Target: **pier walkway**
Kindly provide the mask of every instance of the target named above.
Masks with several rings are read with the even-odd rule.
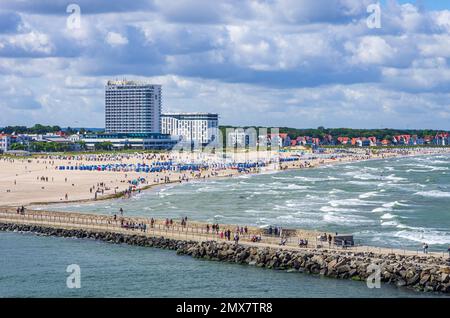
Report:
[[[111,216],[106,215],[36,210],[30,210],[26,209],[24,214],[19,214],[14,208],[0,207],[0,223],[8,223],[44,226],[61,229],[78,229],[155,237],[163,237],[168,239],[202,241],[232,242],[237,225],[219,224],[220,229],[219,233],[212,230],[207,231],[206,223],[194,221],[188,221],[186,225],[182,226],[179,220],[174,220],[172,225],[166,226],[165,220],[158,220],[151,226],[150,219],[137,217],[123,217],[118,215],[116,220]],[[265,235],[261,229],[254,227],[248,227],[247,234],[239,234],[239,244],[251,246],[276,248],[290,250],[321,250],[329,252],[333,250],[344,251],[342,247],[333,245],[329,247],[328,243],[318,241],[317,237],[324,232],[299,230],[297,236],[287,236],[285,245],[280,245],[281,237]],[[359,252],[380,254],[417,255],[428,258],[428,257],[447,258],[447,252],[430,252],[426,254],[418,250],[396,249],[365,246],[352,246],[344,249],[350,252]],[[121,220],[126,224],[145,224],[146,230],[121,226]],[[220,232],[230,229],[231,233],[231,241],[220,237]],[[308,239],[308,247],[299,247],[298,243],[300,239]],[[252,241],[253,236],[258,236],[261,240],[257,242]]]

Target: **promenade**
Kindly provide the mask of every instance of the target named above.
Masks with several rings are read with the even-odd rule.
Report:
[[[59,229],[79,229],[100,232],[118,233],[151,237],[162,237],[169,239],[202,242],[206,241],[227,242],[233,243],[233,236],[237,229],[246,225],[219,224],[220,231],[212,231],[210,223],[208,232],[206,223],[188,220],[186,224],[182,225],[180,220],[173,220],[172,225],[166,225],[166,220],[154,220],[153,227],[149,218],[131,217],[123,217],[118,215],[115,221],[113,216],[94,214],[32,210],[26,209],[24,214],[17,213],[16,209],[8,207],[0,207],[0,223],[5,223],[29,225],[36,225]],[[431,252],[424,254],[418,250],[413,250],[386,248],[357,245],[345,248],[317,240],[323,232],[304,230],[299,230],[286,237],[285,245],[280,245],[281,240],[279,236],[264,234],[263,230],[259,228],[246,226],[248,233],[239,234],[239,244],[247,246],[268,247],[286,250],[309,250],[314,251],[321,250],[325,252],[334,251],[372,253],[382,256],[392,254],[408,256],[419,256],[423,258],[433,258],[446,259],[448,255],[444,252]],[[231,239],[221,238],[220,232],[231,230]],[[308,241],[308,246],[299,247],[298,243],[300,239]],[[259,238],[258,242],[251,241],[255,236]],[[145,232],[142,228],[145,223]]]

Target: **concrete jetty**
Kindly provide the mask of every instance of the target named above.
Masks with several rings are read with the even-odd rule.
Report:
[[[295,246],[296,238],[291,238],[290,242],[284,246],[279,246],[279,238],[263,236],[260,242],[252,242],[251,237],[256,234],[261,235],[260,229],[249,227],[247,235],[242,236],[238,244],[220,238],[217,233],[206,232],[206,224],[189,222],[187,226],[182,226],[178,223],[168,226],[160,219],[151,227],[148,219],[140,218],[122,218],[131,224],[146,224],[146,230],[123,227],[119,221],[110,216],[74,213],[26,210],[25,214],[21,214],[10,208],[0,208],[0,230],[5,231],[31,232],[45,235],[96,239],[108,242],[171,249],[180,254],[217,261],[223,261],[281,270],[296,271],[343,279],[362,280],[376,278],[376,269],[378,269],[380,281],[422,291],[450,293],[450,265],[446,254],[433,253],[419,255],[414,251],[406,251],[357,246],[349,249],[321,247],[314,243],[307,248]],[[306,232],[302,235],[315,235],[314,231]],[[234,226],[227,226],[233,230]],[[224,230],[226,225],[222,225]]]

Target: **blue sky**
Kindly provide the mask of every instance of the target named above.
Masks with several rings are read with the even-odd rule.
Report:
[[[410,1],[406,0],[398,0],[397,3],[400,4],[406,4],[410,3],[417,6],[422,6],[427,9],[432,10],[442,10],[449,9],[450,7],[450,0],[414,0]],[[383,0],[379,2],[383,5],[385,5],[390,1],[388,0]]]
[[[58,124],[64,126],[104,127],[104,83],[111,78],[142,79],[163,85],[163,111],[204,111],[220,113],[221,124],[305,127],[402,128],[430,128],[450,130],[450,1],[382,1],[381,29],[368,28],[368,6],[377,2],[372,0],[179,0],[175,1],[153,0],[118,1],[102,0],[12,0],[0,2],[0,127],[7,125]],[[71,22],[67,7],[72,2],[81,8],[79,27]]]

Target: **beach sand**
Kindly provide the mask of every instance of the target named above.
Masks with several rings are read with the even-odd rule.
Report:
[[[166,184],[167,178],[172,182],[180,182],[179,179],[183,176],[189,180],[197,178],[229,177],[239,175],[239,171],[232,169],[204,170],[199,174],[184,172],[145,173],[141,172],[58,170],[58,166],[71,166],[83,164],[92,165],[103,165],[111,163],[120,163],[133,164],[144,163],[150,165],[156,161],[167,159],[168,154],[158,155],[154,158],[150,159],[143,154],[137,154],[120,157],[105,155],[92,159],[81,158],[77,160],[73,158],[57,159],[44,157],[12,158],[4,157],[0,159],[0,206],[17,206],[41,203],[55,203],[94,200],[97,189],[97,200],[115,197],[130,188],[129,181],[140,178],[145,178],[145,182],[138,185],[136,189],[146,189],[156,185]],[[450,148],[424,148],[412,150],[408,152],[386,151],[382,154],[375,154],[367,155],[365,150],[357,149],[347,154],[338,154],[339,158],[313,158],[292,162],[272,163],[263,168],[264,172],[276,171],[280,169],[300,169],[347,162],[405,156],[450,152]],[[211,162],[219,160],[213,155],[207,155],[197,154],[191,159],[185,154],[172,159],[181,162]],[[236,153],[232,159],[237,162],[252,161],[261,158],[261,154],[255,151],[246,153]],[[277,154],[273,152],[266,154],[266,158],[272,158]],[[292,153],[280,153],[280,157],[290,157]]]

